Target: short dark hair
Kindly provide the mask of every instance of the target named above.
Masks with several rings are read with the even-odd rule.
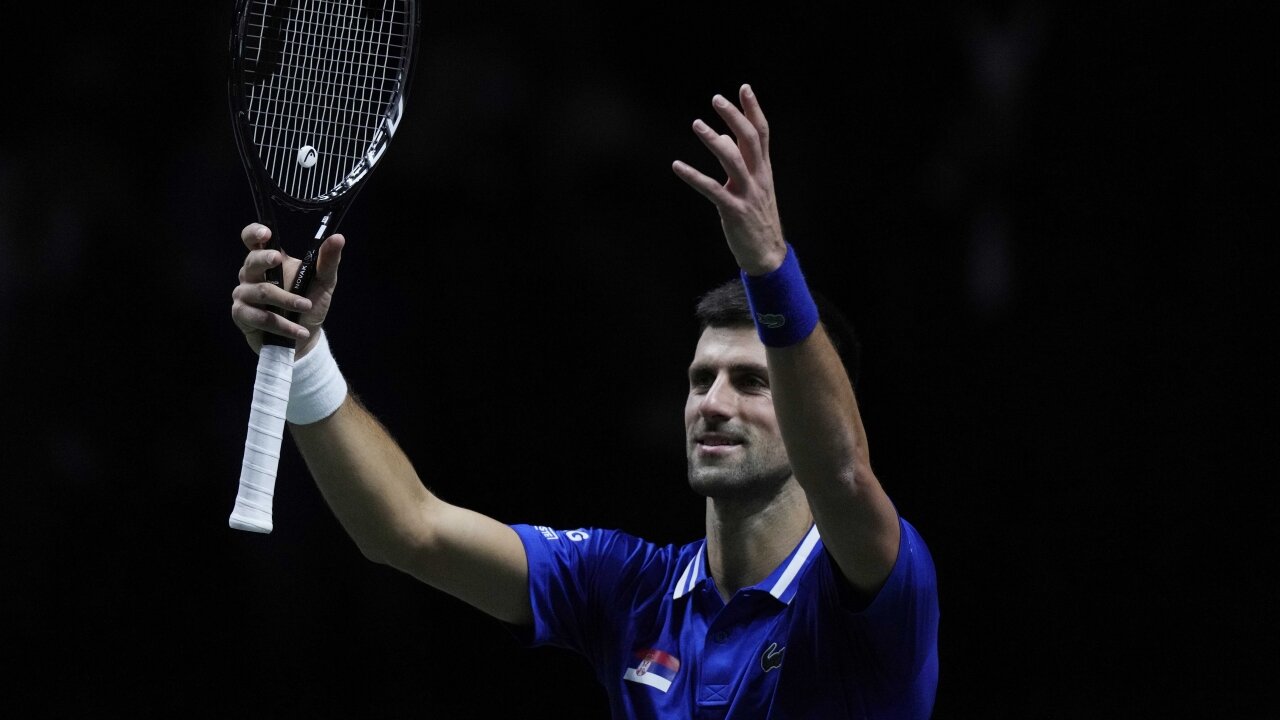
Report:
[[[736,278],[724,282],[700,297],[696,306],[695,315],[699,323],[700,332],[710,327],[722,328],[755,327],[741,279]],[[819,312],[819,318],[841,359],[852,386],[856,389],[860,370],[861,345],[851,322],[837,307],[817,291],[809,288]]]

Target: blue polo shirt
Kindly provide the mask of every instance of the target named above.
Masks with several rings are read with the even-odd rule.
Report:
[[[595,529],[559,530],[542,526],[514,525],[528,557],[533,626],[518,630],[528,644],[561,646],[585,655],[608,694],[613,718],[823,718],[928,718],[933,705],[938,673],[937,644],[938,607],[934,564],[924,541],[910,524],[903,519],[899,555],[886,584],[870,602],[855,597],[824,547],[815,525],[786,559],[760,584],[739,590],[726,605],[707,572],[705,539],[681,547],[659,546],[619,531]]]

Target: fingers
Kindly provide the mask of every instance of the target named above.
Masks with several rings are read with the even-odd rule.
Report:
[[[297,320],[304,326],[314,330],[324,323],[336,289],[338,269],[341,261],[341,255],[345,242],[344,236],[337,234],[327,237],[321,244],[315,266],[314,277],[307,294],[311,302],[310,308],[300,314]],[[305,352],[304,346],[298,346],[299,354]]]
[[[722,185],[678,160],[672,167],[679,177],[709,200],[718,204],[728,202],[733,195],[746,191],[755,180],[767,187],[771,185],[771,172],[768,153],[769,127],[758,100],[749,85],[743,84],[739,91],[741,110],[721,95],[714,96],[712,103],[714,109],[728,126],[733,136],[718,133],[701,120],[694,120],[693,127],[695,134],[714,155],[728,176],[727,184]]]
[[[727,244],[741,268],[751,274],[758,275],[777,267],[785,253],[785,242],[782,237],[769,155],[769,127],[759,103],[750,86],[744,84],[739,89],[740,109],[724,97],[717,94],[712,101],[713,107],[733,135],[717,133],[700,120],[693,122],[693,131],[717,159],[728,176],[727,182],[721,183],[680,161],[673,162],[672,169],[679,178],[717,206]]]
[[[239,272],[239,284],[232,292],[232,317],[237,324],[248,336],[260,330],[286,337],[304,339],[310,336],[310,332],[302,326],[285,318],[281,311],[302,313],[313,307],[311,300],[292,293],[276,284],[266,280],[266,271],[280,266],[285,260],[284,254],[277,250],[260,248],[270,238],[270,231],[264,226],[252,224],[242,230],[241,239],[250,250]]]
[[[247,249],[252,250],[265,247],[271,236],[271,231],[264,225],[257,223],[251,223],[243,228],[241,232],[241,239]]]
[[[750,173],[738,144],[728,135],[718,134],[700,119],[693,122],[693,129],[696,135],[717,159],[728,176],[730,184],[739,188],[746,187]]]
[[[743,113],[756,132],[759,157],[759,161],[767,165],[769,161],[769,126],[758,100],[749,84],[743,84],[740,89],[739,96]]]
[[[675,161],[671,167],[678,177],[713,203],[719,204],[723,200],[724,190],[720,183],[688,165],[680,161]]]
[[[304,312],[313,306],[309,299],[293,294],[269,282],[243,282],[232,291],[232,315],[235,322],[246,334],[255,331],[264,331],[285,337],[304,339],[310,337],[310,332],[303,326],[284,317],[281,311]]]
[[[269,247],[272,235],[270,229],[258,223],[252,223],[241,230],[241,240],[249,251],[239,274],[240,282],[264,280],[266,271],[287,263],[297,264],[279,247]]]
[[[241,282],[232,292],[233,303],[240,303],[256,307],[267,308],[276,308],[286,311],[302,312],[310,309],[312,302],[307,298],[290,292],[270,282],[249,280]]]
[[[764,157],[757,128],[753,121],[724,97],[717,94],[712,101],[713,108],[724,121],[737,139],[736,146],[747,168],[754,169],[764,162]],[[744,85],[741,92],[749,92],[748,86]],[[747,106],[744,101],[744,111]]]
[[[338,270],[341,260],[342,250],[345,245],[345,237],[340,234],[335,234],[326,238],[321,245],[316,266],[316,280],[320,281],[327,288],[331,289],[336,283]]]
[[[284,259],[282,253],[276,250],[269,250],[259,249],[250,251],[247,255],[239,273],[239,282],[260,282],[266,279],[267,270],[280,266]]]
[[[264,308],[254,306],[237,300],[233,301],[232,316],[237,325],[247,334],[256,331],[263,331],[284,337],[305,340],[312,334],[303,326],[288,320],[280,314]]]

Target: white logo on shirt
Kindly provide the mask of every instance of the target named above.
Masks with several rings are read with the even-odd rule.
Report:
[[[579,542],[590,538],[589,533],[581,529],[564,531],[565,536],[572,541]]]
[[[546,526],[535,526],[547,540],[558,540],[558,536],[554,529]]]
[[[765,649],[760,659],[760,664],[764,672],[768,672],[781,666],[783,659],[783,654],[785,651],[785,647],[779,648],[777,643],[775,642]]]

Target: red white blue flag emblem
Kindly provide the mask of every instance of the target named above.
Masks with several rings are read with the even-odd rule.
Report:
[[[629,667],[624,674],[624,679],[653,687],[663,692],[667,692],[680,666],[680,661],[675,657],[661,650],[644,648],[634,652],[633,666]]]

